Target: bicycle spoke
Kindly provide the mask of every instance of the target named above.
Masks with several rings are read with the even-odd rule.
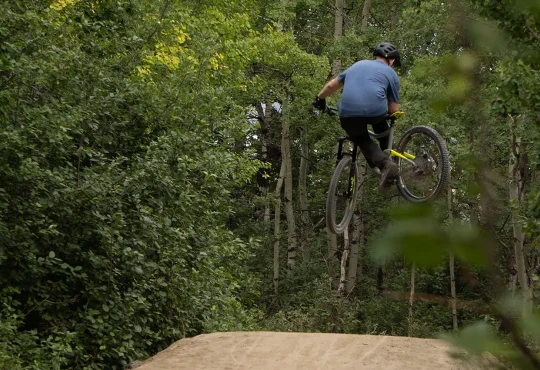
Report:
[[[400,159],[399,162],[401,172],[402,184],[411,195],[416,198],[426,198],[436,191],[440,181],[441,175],[440,153],[437,144],[434,139],[426,134],[420,132],[412,135],[406,145],[407,152],[415,155],[414,165],[407,161]]]

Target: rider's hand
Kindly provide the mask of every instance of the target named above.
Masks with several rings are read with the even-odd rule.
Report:
[[[323,112],[326,108],[326,100],[324,99],[322,99],[317,96],[316,95],[315,101],[312,103],[314,107],[320,110],[323,110]]]

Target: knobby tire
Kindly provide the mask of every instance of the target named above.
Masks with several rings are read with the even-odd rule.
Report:
[[[336,220],[336,205],[339,194],[336,194],[342,172],[346,169],[349,173],[350,177],[350,167],[352,164],[352,156],[344,156],[337,165],[331,180],[329,188],[326,209],[326,221],[329,229],[332,233],[337,234],[342,233],[348,226],[354,212],[356,206],[356,202],[358,194],[358,182],[359,176],[358,167],[354,163],[353,179],[353,191],[350,197],[349,203],[346,206],[344,215],[341,220]]]
[[[424,203],[436,199],[445,188],[447,183],[450,169],[449,154],[444,140],[436,130],[426,126],[416,126],[408,130],[403,136],[397,146],[397,151],[401,153],[405,152],[407,144],[414,136],[416,134],[421,133],[426,135],[434,141],[437,146],[439,154],[439,158],[441,169],[441,174],[438,182],[434,190],[427,197],[418,197],[409,192],[402,176],[398,176],[397,186],[399,193],[408,201],[414,203]],[[398,159],[398,165],[402,160],[403,159]]]

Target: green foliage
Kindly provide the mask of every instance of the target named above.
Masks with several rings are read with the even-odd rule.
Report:
[[[5,3],[0,19],[0,268],[0,369],[125,368],[132,360],[148,357],[178,339],[204,332],[257,329],[407,335],[410,323],[414,336],[429,337],[451,329],[451,313],[446,306],[427,300],[415,303],[413,321],[407,323],[408,307],[404,294],[410,287],[410,263],[417,264],[417,290],[430,296],[449,296],[447,257],[450,251],[457,257],[457,288],[460,299],[483,305],[493,301],[487,233],[493,234],[500,257],[493,268],[502,276],[509,276],[512,232],[508,214],[519,215],[528,232],[527,245],[535,245],[540,234],[540,197],[531,189],[530,204],[508,204],[508,136],[520,134],[527,153],[538,153],[538,134],[525,129],[538,123],[538,1],[372,1],[367,30],[360,26],[363,1],[347,2],[345,36],[335,41],[333,5],[323,0],[266,1],[142,1],[18,0]],[[406,65],[401,70],[403,108],[407,114],[397,130],[416,125],[431,125],[443,134],[451,152],[454,225],[447,221],[448,211],[440,206],[395,208],[390,195],[376,195],[377,179],[367,175],[362,202],[365,250],[361,252],[359,282],[346,298],[336,293],[336,273],[342,249],[329,257],[323,221],[327,184],[335,164],[333,147],[343,133],[336,118],[313,114],[310,102],[328,78],[331,59],[341,59],[343,69],[356,60],[371,57],[371,46],[383,39],[399,44]],[[296,185],[303,142],[308,147],[308,221],[298,233],[305,232],[310,249],[296,270],[281,275],[279,296],[272,294],[272,223],[262,221],[265,208],[275,206],[271,196],[279,173],[281,122],[290,123],[294,180]],[[518,364],[524,364],[518,352],[483,324],[466,328],[457,342],[474,351],[490,350]],[[482,184],[477,178],[484,166],[491,166],[490,229],[481,221]],[[538,319],[528,316],[518,323],[533,348],[538,345]],[[279,106],[263,129],[253,105]],[[481,314],[464,310],[459,313],[460,324],[475,323]],[[527,173],[537,172],[540,159],[531,154],[527,159]],[[523,127],[508,125],[507,115],[521,116]],[[298,187],[291,201],[299,218]],[[499,323],[500,319],[485,315],[490,326]],[[264,184],[252,181],[264,170]],[[527,258],[534,262],[537,253],[529,249]],[[287,250],[286,232],[279,239]]]
[[[2,38],[11,40],[1,49],[0,142],[0,213],[1,313],[0,368],[124,368],[134,359],[147,357],[181,337],[212,330],[249,330],[259,315],[256,307],[247,307],[237,298],[242,290],[257,290],[258,280],[243,269],[259,245],[254,239],[238,239],[224,226],[235,210],[231,193],[248,183],[262,163],[234,150],[235,140],[247,125],[239,96],[246,62],[236,54],[245,42],[239,35],[250,30],[246,12],[227,17],[214,8],[205,6],[204,19],[190,17],[190,11],[178,6],[162,14],[160,8],[146,2],[57,2],[50,7],[47,2],[13,2],[2,14]],[[212,44],[194,35],[208,18],[216,18],[215,28],[204,26],[208,36],[219,24],[221,43]],[[163,45],[172,40],[181,45],[175,51],[179,61],[163,52]],[[190,20],[185,32],[171,16]],[[232,46],[225,55],[220,49],[225,44]]]

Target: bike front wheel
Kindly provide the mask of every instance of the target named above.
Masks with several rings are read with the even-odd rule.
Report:
[[[359,173],[356,165],[350,156],[346,156],[341,159],[336,168],[332,177],[329,188],[326,209],[326,220],[328,228],[331,232],[336,234],[341,233],[347,228],[355,209],[358,192],[358,185]]]
[[[445,187],[448,180],[450,167],[448,151],[444,140],[437,131],[429,127],[423,126],[417,126],[408,130],[401,139],[397,147],[397,151],[412,158],[408,160],[398,157],[398,164],[400,171],[397,183],[398,190],[405,199],[413,203],[421,203],[433,200],[437,198]]]

